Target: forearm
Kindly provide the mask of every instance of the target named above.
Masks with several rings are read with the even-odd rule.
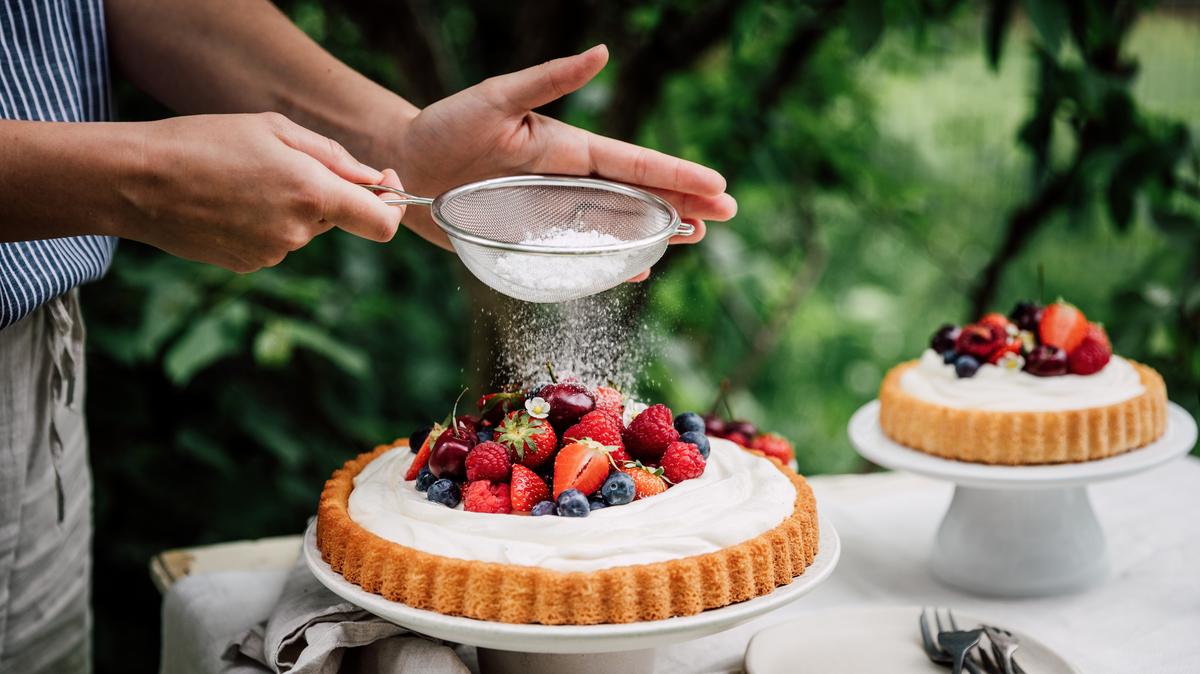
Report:
[[[0,199],[0,241],[32,240],[87,234],[118,235],[129,206],[122,195],[122,183],[137,172],[141,151],[137,124],[35,122],[0,120]]]
[[[135,84],[179,113],[277,111],[306,127],[339,141],[361,160],[384,168],[398,161],[387,141],[418,109],[340,62],[301,32],[290,20],[266,0],[109,0],[105,3],[111,50],[120,68]]]

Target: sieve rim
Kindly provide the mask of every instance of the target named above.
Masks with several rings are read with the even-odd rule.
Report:
[[[437,197],[432,203],[431,210],[434,221],[450,238],[491,249],[541,255],[598,255],[625,252],[642,248],[662,242],[675,234],[681,223],[678,213],[670,203],[658,196],[641,189],[621,183],[595,178],[559,175],[530,174],[499,177],[473,182],[450,189]],[[670,219],[661,230],[641,238],[609,244],[587,247],[567,247],[536,244],[502,242],[471,233],[446,220],[442,215],[441,208],[445,203],[464,193],[499,187],[528,186],[552,186],[569,185],[593,188],[625,195],[639,200],[667,213]]]

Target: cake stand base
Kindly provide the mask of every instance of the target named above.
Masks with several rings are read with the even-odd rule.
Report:
[[[879,426],[879,402],[874,400],[858,410],[849,423],[850,440],[862,457],[887,468],[907,471],[956,484],[952,501],[936,535],[931,564],[935,577],[950,586],[982,595],[1013,597],[1047,596],[1083,590],[1101,582],[1108,576],[1108,553],[1103,532],[1087,493],[1087,484],[1136,474],[1187,454],[1197,441],[1196,421],[1180,406],[1169,403],[1166,433],[1158,440],[1140,449],[1101,460],[1079,463],[1024,466],[987,465],[945,459],[910,449],[889,439]]]
[[[454,616],[413,608],[366,591],[344,579],[323,560],[316,546],[315,522],[310,524],[304,536],[303,553],[307,566],[321,584],[340,597],[380,617],[435,639],[476,646],[481,674],[588,674],[595,673],[650,674],[654,671],[655,647],[697,639],[731,629],[763,614],[793,602],[816,588],[831,575],[840,557],[840,541],[830,521],[820,519],[819,553],[801,576],[763,596],[697,614],[659,620],[619,624],[581,625],[548,625],[499,623]]]
[[[617,671],[623,674],[653,674],[656,649],[610,652],[599,658],[594,654],[557,654],[529,653],[477,648],[477,656],[481,674],[612,674]]]

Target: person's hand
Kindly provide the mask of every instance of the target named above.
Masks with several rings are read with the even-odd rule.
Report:
[[[131,172],[116,185],[127,207],[117,235],[147,243],[180,257],[210,263],[243,273],[280,263],[287,254],[304,246],[313,238],[334,226],[373,241],[388,241],[394,236],[405,209],[384,204],[380,197],[352,183],[384,184],[398,189],[402,185],[393,170],[381,172],[361,164],[336,142],[303,128],[275,113],[193,116],[128,126],[139,130],[140,156]]]
[[[487,80],[428,106],[409,121],[397,138],[401,178],[409,192],[433,198],[452,187],[477,180],[519,173],[540,173],[594,176],[642,187],[667,199],[687,221],[697,226],[695,235],[673,238],[672,243],[698,242],[705,235],[704,219],[724,221],[736,214],[736,201],[725,192],[726,181],[714,170],[652,150],[591,133],[530,111],[585,86],[605,65],[609,54],[604,46],[597,46],[583,53]],[[433,223],[427,208],[412,208],[403,222],[420,236],[447,248],[445,234]]]

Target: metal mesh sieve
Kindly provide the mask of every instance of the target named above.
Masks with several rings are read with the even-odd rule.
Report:
[[[432,200],[375,185],[368,188],[398,193],[406,198],[385,203],[431,205],[434,219],[445,232],[463,262],[481,281],[501,293],[530,302],[561,302],[588,296],[613,287],[649,268],[663,255],[671,235],[693,233],[693,226],[681,222],[673,207],[661,198],[629,186],[596,179],[552,176],[515,176],[487,180],[457,187]]]

